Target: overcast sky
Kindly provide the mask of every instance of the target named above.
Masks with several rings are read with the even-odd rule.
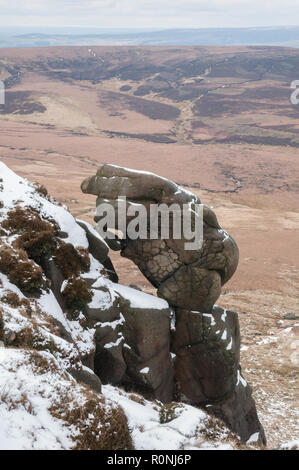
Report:
[[[42,27],[62,27],[123,28],[192,28],[215,27],[268,26],[299,25],[299,0],[0,0],[0,28],[13,26]]]

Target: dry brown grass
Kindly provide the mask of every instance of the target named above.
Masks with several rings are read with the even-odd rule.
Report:
[[[20,407],[23,407],[29,414],[33,414],[33,407],[27,395],[24,393],[21,394],[20,398],[12,398],[7,392],[3,391],[0,395],[0,402],[5,403],[7,406],[9,411],[11,411],[15,410]]]
[[[91,290],[86,281],[82,279],[78,278],[72,278],[68,281],[67,285],[63,291],[63,297],[65,301],[65,304],[69,311],[75,313],[76,311],[80,311],[84,310],[88,302],[92,301],[92,294]]]
[[[51,359],[44,357],[40,352],[33,350],[31,350],[28,362],[33,369],[35,374],[42,375],[46,373],[53,372],[57,371],[57,368]]]
[[[135,393],[129,395],[130,400],[131,400],[141,405],[145,406],[146,404],[145,400],[143,396]]]
[[[44,231],[58,229],[57,223],[53,219],[49,219],[48,221],[41,219],[41,218],[37,210],[33,208],[23,208],[18,205],[15,209],[8,212],[7,217],[2,223],[3,228],[10,231],[13,234],[21,234],[27,231],[38,233]]]
[[[31,207],[24,208],[17,206],[14,210],[8,211],[6,220],[2,224],[3,228],[17,234],[22,233],[28,230],[36,233],[41,232],[45,230],[49,230],[49,225],[57,229],[58,227],[56,223],[53,219],[49,219],[48,221],[42,220],[37,210]]]
[[[182,406],[181,404],[176,402],[172,402],[164,405],[160,408],[159,413],[159,417],[161,425],[162,424],[170,422],[176,418],[177,416],[178,418],[177,410],[179,410]]]
[[[214,416],[212,417],[207,417],[207,419],[205,419],[205,426],[203,430],[201,430],[201,435],[205,437],[208,440],[216,441],[223,440],[223,436],[225,435],[225,440],[237,440],[237,435],[232,432],[227,430],[226,424],[221,420],[219,419]]]
[[[44,334],[40,328],[36,319],[30,316],[30,323],[28,326],[28,322],[20,329],[18,331],[10,330],[9,323],[5,329],[5,321],[1,313],[0,322],[0,336],[6,347],[20,348],[29,350],[42,351],[47,351],[53,354],[59,350],[52,338]],[[52,318],[49,322],[44,318],[45,323],[43,326],[49,331],[56,333],[57,326]],[[14,304],[10,306],[13,308],[18,308],[18,312],[25,315],[28,319],[28,316],[18,305],[17,299],[13,296],[12,296]],[[22,301],[20,298],[19,301],[22,307]],[[1,300],[3,303],[3,297]]]
[[[26,327],[17,333],[13,332],[8,335],[7,336],[5,342],[6,346],[9,346],[19,348],[24,348],[29,349],[33,348],[34,338],[34,331],[31,327]]]
[[[37,329],[34,324],[33,327],[26,327],[16,333],[14,332],[9,333],[4,336],[4,342],[7,347],[19,348],[28,350],[43,351],[47,351],[52,354],[59,351],[53,339],[44,337]]]
[[[36,191],[41,196],[47,199],[48,199],[48,192],[47,188],[43,185],[37,182],[35,182],[34,184],[33,182],[33,186]]]
[[[218,443],[231,445],[235,450],[248,450],[261,449],[264,447],[257,443],[254,443],[247,445],[241,442],[237,435],[229,430],[224,422],[218,418],[214,416],[208,416],[204,421],[204,427],[202,428],[200,427],[196,430],[197,440],[194,444],[195,447],[201,448],[203,444],[207,441],[216,444]]]
[[[64,420],[70,426],[75,426],[80,429],[80,435],[74,439],[74,450],[130,450],[134,449],[130,433],[126,416],[121,407],[108,406],[105,402],[105,398],[98,395],[87,387],[83,386],[85,395],[87,399],[83,406],[73,402],[71,408],[64,398],[50,408],[50,412],[55,418]]]
[[[31,317],[32,313],[32,309],[31,305],[30,300],[26,298],[24,299],[20,299],[18,295],[14,292],[7,290],[4,295],[0,298],[1,302],[5,303],[12,307],[13,308],[21,308],[22,313],[24,311],[27,316]]]
[[[62,243],[56,250],[54,254],[54,259],[56,264],[58,265],[66,279],[79,275],[82,272],[87,272],[90,267],[90,261],[88,251],[85,249],[80,247],[76,249],[72,244],[68,243]]]
[[[55,221],[51,219],[50,221],[43,220],[35,209],[29,208],[24,209],[20,207],[17,207],[13,210],[8,212],[7,217],[2,223],[2,227],[12,235],[19,235],[14,244],[15,247],[26,251],[29,257],[38,263],[40,263],[43,257],[50,257],[56,248],[55,234],[59,228]]]
[[[52,254],[56,246],[56,241],[52,230],[40,232],[34,235],[32,233],[28,232],[20,236],[17,242],[17,247],[24,249],[27,253],[29,257],[38,263],[42,263],[43,257],[49,258]]]
[[[43,289],[47,289],[48,285],[46,279],[43,274],[41,267],[36,264],[33,260],[29,260],[26,251],[19,249],[13,249],[7,245],[3,244],[0,247],[0,271],[4,274],[6,274],[11,282],[19,287],[24,294],[30,295],[38,295]]]

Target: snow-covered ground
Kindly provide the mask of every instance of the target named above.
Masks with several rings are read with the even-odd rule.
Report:
[[[136,449],[143,450],[175,450],[182,449],[186,450],[211,449],[233,450],[236,445],[236,441],[232,435],[222,423],[218,423],[205,412],[201,410],[188,405],[178,403],[173,405],[173,409],[169,410],[172,418],[169,422],[161,423],[164,414],[168,410],[156,402],[150,402],[135,394],[129,394],[117,388],[107,385],[103,387],[103,394],[113,402],[121,405],[127,415],[129,426],[132,431],[132,436]],[[215,427],[212,432],[212,426],[213,419]],[[141,403],[137,403],[139,399]]]
[[[62,418],[58,419],[52,411],[53,406],[59,406],[67,396],[67,407],[75,410],[78,406],[83,407],[87,400],[85,389],[61,369],[60,365],[50,353],[44,351],[35,354],[21,349],[0,348],[0,366],[1,370],[0,381],[0,449],[71,449],[75,446],[77,437],[80,432],[80,425],[70,424]],[[156,450],[165,449],[169,450],[182,449],[233,449],[235,444],[234,439],[229,439],[230,432],[221,425],[212,440],[207,437],[211,420],[205,412],[186,405],[178,404],[174,411],[174,419],[167,423],[161,424],[160,419],[162,408],[160,404],[144,400],[141,396],[126,393],[118,388],[107,385],[103,387],[103,394],[106,399],[106,408],[119,404],[127,416],[134,447],[141,450],[150,449]],[[97,432],[102,433],[100,424]],[[141,404],[134,400],[141,400]]]

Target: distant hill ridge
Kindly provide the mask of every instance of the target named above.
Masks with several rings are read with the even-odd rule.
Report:
[[[157,31],[141,30],[101,30],[97,31],[67,30],[64,32],[54,29],[46,33],[39,31],[30,31],[19,34],[17,30],[10,33],[5,33],[0,36],[0,47],[37,47],[43,45],[51,46],[56,45],[62,46],[71,45],[153,45],[161,46],[166,45],[255,45],[281,45],[291,47],[299,47],[299,26],[277,27],[241,28],[211,28],[189,29],[169,29]]]

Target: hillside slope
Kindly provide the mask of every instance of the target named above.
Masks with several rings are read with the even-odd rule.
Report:
[[[239,439],[228,430],[222,422],[208,415],[205,411],[180,403],[162,404],[159,400],[150,401],[136,393],[108,385],[103,385],[93,371],[96,343],[95,337],[97,322],[88,322],[84,314],[86,308],[92,308],[95,302],[104,311],[109,312],[111,298],[123,297],[132,303],[162,310],[168,306],[166,302],[138,291],[119,286],[111,281],[104,266],[89,253],[92,229],[87,233],[67,211],[46,193],[45,188],[34,185],[16,175],[1,163],[0,168],[0,234],[0,414],[1,423],[0,444],[2,449],[200,449],[213,448],[232,449],[240,447]],[[55,283],[58,276],[45,263],[45,259],[59,259],[59,250],[67,246],[76,262],[71,265],[71,275],[66,272],[68,264],[64,264],[64,258],[60,259],[60,266],[65,278],[61,285],[60,291],[63,302],[58,303],[59,295]],[[105,243],[98,237],[98,244],[103,258],[107,257]],[[96,278],[102,289],[91,288],[91,279]],[[121,320],[106,323],[114,329]],[[114,347],[114,343],[108,343],[107,350]],[[74,295],[74,286],[79,288]]]

